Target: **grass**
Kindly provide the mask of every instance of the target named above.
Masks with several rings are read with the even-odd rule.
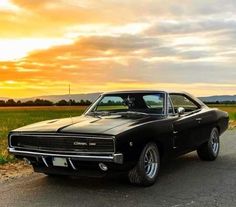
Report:
[[[8,107],[0,107],[0,164],[3,164],[7,162],[14,161],[16,161],[15,160],[14,156],[8,154],[7,147],[7,136],[9,132],[10,131],[17,128],[33,123],[45,120],[75,116],[81,115],[85,109],[85,107],[81,107],[77,106],[78,107]]]
[[[19,127],[27,125],[33,123],[45,120],[68,117],[71,116],[77,116],[82,114],[86,107],[78,107],[80,106],[72,107],[58,107],[53,107],[0,107],[0,164],[2,164],[15,161],[14,156],[8,154],[7,149],[7,136],[10,131]],[[210,107],[215,107],[228,112],[231,120],[231,125],[236,127],[236,105],[210,105]]]

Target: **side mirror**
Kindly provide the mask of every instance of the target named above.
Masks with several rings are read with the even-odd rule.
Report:
[[[185,113],[185,109],[182,107],[178,107],[177,112],[179,116],[183,115]]]

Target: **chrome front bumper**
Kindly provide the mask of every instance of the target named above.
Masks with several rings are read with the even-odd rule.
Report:
[[[42,157],[40,158],[47,157],[58,157],[67,158],[80,161],[88,161],[107,162],[111,162],[119,164],[123,164],[123,154],[121,153],[114,154],[108,155],[103,155],[95,154],[91,155],[85,154],[63,154],[55,153],[43,152],[39,152],[27,151],[17,150],[14,148],[8,148],[9,152],[15,155],[18,155],[24,157]]]

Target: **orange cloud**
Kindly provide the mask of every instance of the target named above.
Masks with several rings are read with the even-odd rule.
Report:
[[[235,67],[236,42],[234,36],[236,30],[234,1],[230,1],[231,7],[216,3],[206,7],[202,1],[192,1],[184,0],[181,5],[176,1],[169,1],[164,4],[160,1],[133,1],[113,1],[105,0],[101,2],[93,0],[80,1],[72,0],[44,0],[40,1],[28,0],[4,0],[3,6],[0,10],[0,96],[22,97],[38,95],[67,93],[67,87],[70,83],[74,93],[81,92],[103,91],[121,89],[145,88],[154,89],[164,88],[171,89],[183,89],[191,91],[198,95],[203,95],[221,93],[236,93],[235,79],[236,75]]]
[[[232,81],[230,84],[230,78],[219,71],[210,71],[206,72],[204,68],[196,70],[193,66],[189,67],[192,63],[185,62],[185,57],[178,53],[170,54],[180,58],[171,63],[168,58],[160,56],[157,61],[149,61],[150,58],[156,58],[157,56],[152,57],[154,51],[163,48],[158,44],[159,39],[154,39],[158,42],[153,47],[154,38],[150,38],[124,35],[117,37],[108,36],[104,37],[96,36],[79,38],[74,44],[53,47],[49,49],[35,52],[16,62],[1,62],[0,68],[1,72],[0,81],[3,82],[2,86],[5,92],[13,95],[17,92],[18,96],[24,96],[36,94],[60,94],[67,89],[68,84],[72,84],[73,93],[80,92],[105,91],[109,90],[142,88],[153,89],[165,88],[170,90],[174,88],[179,90],[183,87],[200,95],[209,93],[213,93],[216,88],[222,87],[222,91],[228,91],[228,93],[232,93],[236,86]],[[228,85],[216,80],[215,77],[228,77]],[[204,77],[199,81],[197,75],[202,73],[211,74],[212,78]],[[182,73],[176,72],[177,67]],[[196,76],[189,77],[192,74],[196,74]],[[182,61],[182,66],[177,64]],[[206,91],[205,87],[209,88]],[[203,65],[200,67],[207,67]]]

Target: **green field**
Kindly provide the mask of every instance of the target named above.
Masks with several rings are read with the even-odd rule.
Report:
[[[57,107],[53,106],[54,107],[13,107],[7,108],[9,107],[0,108],[0,164],[5,163],[9,161],[13,161],[14,157],[9,155],[7,151],[7,136],[9,132],[10,131],[19,127],[30,124],[32,123],[50,119],[61,118],[81,115],[85,108],[86,107],[79,107],[81,106],[73,107]]]
[[[14,157],[8,154],[7,149],[7,136],[10,131],[19,127],[36,122],[44,120],[59,118],[81,115],[85,108],[86,107],[75,106],[77,107],[58,107],[54,106],[52,107],[26,107],[0,108],[0,164],[2,164],[10,161],[14,161]],[[211,107],[216,107],[220,109],[228,112],[231,120],[231,127],[236,126],[236,105],[211,105]]]

